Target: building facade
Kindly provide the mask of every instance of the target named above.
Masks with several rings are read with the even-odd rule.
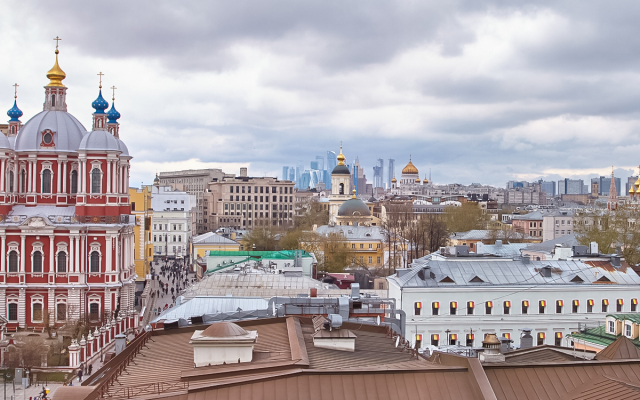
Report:
[[[171,171],[161,172],[158,177],[160,186],[171,186],[171,188],[186,192],[196,196],[195,212],[196,230],[197,235],[207,232],[209,225],[206,217],[205,206],[205,193],[208,188],[208,183],[215,179],[221,180],[225,175],[221,169],[200,169],[198,170],[193,170]]]
[[[131,213],[134,217],[136,222],[134,230],[134,239],[135,251],[134,260],[137,277],[137,281],[141,282],[145,280],[150,271],[150,264],[153,259],[152,227],[152,222],[153,210],[151,206],[151,190],[149,186],[145,186],[140,189],[134,188],[129,188],[129,192],[131,207]]]
[[[286,180],[282,181],[272,177],[248,177],[245,170],[238,176],[229,176],[209,182],[204,201],[206,206],[206,213],[204,217],[207,221],[208,231],[214,231],[220,228],[225,227],[236,229],[253,229],[257,227],[280,227],[285,228],[293,226],[295,209],[294,190],[295,182]]]
[[[522,329],[531,329],[537,344],[568,345],[564,338],[577,330],[579,325],[595,320],[604,320],[608,313],[637,312],[638,285],[640,277],[630,268],[614,261],[529,261],[528,257],[519,260],[457,257],[435,260],[428,256],[414,262],[411,267],[389,277],[389,296],[395,299],[407,316],[406,332],[414,343],[416,335],[421,335],[423,347],[459,344],[466,346],[478,346],[485,333],[495,332],[500,336],[517,339]]]
[[[184,258],[189,256],[191,239],[197,230],[195,206],[197,196],[176,189],[172,190],[170,186],[160,186],[157,179],[151,189],[151,207],[154,211],[152,235],[153,254],[157,256],[175,258]]]
[[[134,260],[134,219],[130,214],[128,179],[131,158],[125,145],[119,137],[119,113],[105,101],[100,90],[98,97],[91,105],[94,109],[92,129],[88,132],[76,118],[67,112],[66,98],[67,88],[62,82],[66,75],[58,64],[58,52],[56,48],[56,62],[47,75],[49,82],[45,87],[44,109],[23,125],[19,119],[22,115],[15,101],[8,113],[10,118],[8,136],[0,135],[0,312],[8,321],[8,329],[63,325],[70,319],[85,318],[91,323],[99,324],[117,315],[133,315],[136,274]]]

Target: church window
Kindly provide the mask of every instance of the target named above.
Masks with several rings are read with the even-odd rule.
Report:
[[[51,106],[54,107],[55,107],[56,103],[56,99],[55,95],[52,95],[51,98]]]
[[[11,321],[17,321],[18,319],[18,304],[16,303],[9,303],[8,306],[8,320]]]
[[[12,126],[11,129],[11,133],[14,134],[16,133],[15,128],[15,126]]]
[[[43,142],[48,145],[52,143],[52,134],[49,132],[45,132],[43,136]]]
[[[21,193],[26,193],[26,172],[23,168],[21,171],[21,182],[20,180],[21,187],[20,189]]]
[[[32,306],[33,313],[32,316],[32,321],[42,321],[42,303],[33,303]]]
[[[51,171],[48,169],[44,169],[42,175],[42,193],[51,193]]]
[[[93,251],[90,256],[90,272],[95,273],[100,272],[100,255],[97,251]]]
[[[14,250],[9,252],[9,272],[18,272],[18,253]]]
[[[9,175],[9,191],[12,192],[14,191],[14,176],[12,172],[10,170]]]
[[[339,194],[343,195],[344,193],[344,183],[340,183],[339,186]]]
[[[42,273],[42,253],[39,251],[37,251],[33,253],[32,266],[32,272]]]
[[[66,271],[67,257],[65,252],[61,250],[58,254],[57,259],[57,271],[60,273],[65,273]]]
[[[67,308],[65,303],[58,303],[56,306],[56,318],[58,321],[62,321],[66,320],[66,318]]]
[[[101,183],[101,173],[99,169],[98,168],[94,168],[91,172],[91,193],[100,193]]]
[[[72,194],[76,194],[78,190],[78,174],[77,170],[73,170],[71,173],[71,192]]]
[[[90,302],[89,309],[90,319],[91,321],[95,321],[99,319],[99,312],[100,304],[95,302],[91,303]]]

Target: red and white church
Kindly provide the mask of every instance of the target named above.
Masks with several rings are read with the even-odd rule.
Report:
[[[45,88],[44,109],[23,125],[20,121],[21,114],[16,101],[7,114],[10,118],[7,136],[0,134],[0,313],[7,319],[9,331],[18,328],[43,328],[47,322],[52,326],[59,326],[72,319],[85,318],[96,325],[120,317],[132,317],[135,289],[134,246],[134,219],[130,214],[128,183],[131,156],[119,136],[119,113],[104,100],[101,91],[92,106],[95,110],[92,129],[88,132],[74,116],[67,112],[66,98],[67,89],[62,82],[66,76],[58,64],[58,51],[56,47],[56,62],[47,75],[49,82]]]

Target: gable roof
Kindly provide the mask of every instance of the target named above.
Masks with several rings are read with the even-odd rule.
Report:
[[[609,345],[603,350],[596,355],[595,360],[608,360],[631,359],[640,359],[640,350],[631,340],[624,336],[619,336],[613,343]]]

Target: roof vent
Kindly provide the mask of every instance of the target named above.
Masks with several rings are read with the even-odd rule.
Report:
[[[499,248],[502,247],[503,243],[502,240],[496,240],[495,243],[495,247]]]
[[[505,362],[505,356],[500,352],[501,346],[501,341],[497,337],[496,333],[488,333],[485,337],[482,343],[482,346],[484,350],[479,356],[480,362]]]
[[[475,276],[470,280],[468,281],[471,283],[484,283],[485,281],[480,278],[477,275]]]
[[[190,342],[193,348],[194,354],[194,363],[196,367],[245,362],[252,362],[253,349],[258,337],[257,331],[247,331],[236,324],[229,322],[218,322],[211,325],[204,330],[196,330],[192,336]]]
[[[323,325],[323,329],[319,329],[312,335],[313,341],[315,347],[343,351],[355,352],[355,340],[357,336],[347,329],[339,329],[342,325],[342,317],[337,314],[329,314]]]
[[[615,255],[611,257],[611,264],[615,267],[620,267],[621,265],[621,257],[617,255]]]
[[[598,279],[597,278],[596,282],[611,282],[611,280],[605,276],[604,275],[602,276]]]
[[[576,283],[583,283],[584,281],[580,276],[576,274],[571,280],[571,282]]]
[[[541,276],[547,278],[551,278],[551,274],[552,270],[551,266],[548,265],[541,268],[540,271]]]
[[[530,256],[528,255],[524,255],[522,258],[522,263],[526,265],[530,263]]]
[[[522,330],[522,334],[520,338],[520,349],[524,349],[533,347],[533,338],[531,334],[532,330],[533,329],[527,328],[523,328]]]
[[[445,276],[442,280],[438,281],[441,283],[455,283],[455,281],[451,278],[449,276]]]

